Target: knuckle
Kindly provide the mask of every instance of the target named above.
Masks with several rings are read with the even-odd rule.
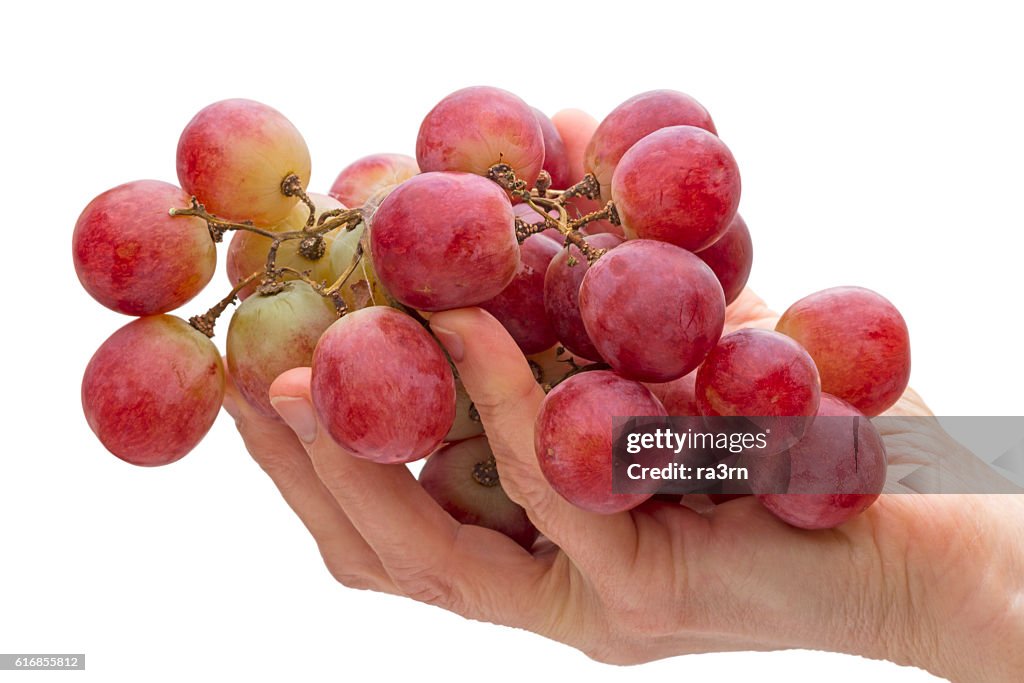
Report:
[[[397,572],[391,576],[398,590],[408,597],[414,600],[458,612],[458,603],[453,582],[450,577],[432,567],[427,567],[418,570]]]

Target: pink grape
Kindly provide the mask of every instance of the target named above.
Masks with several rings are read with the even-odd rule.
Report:
[[[220,409],[224,392],[224,372],[219,352],[211,340],[178,317],[159,315],[140,318],[120,328],[103,343],[89,362],[83,378],[81,394],[84,412],[90,428],[109,451],[122,460],[139,466],[159,466],[176,461],[193,449],[210,429]]]
[[[579,294],[580,286],[590,266],[588,261],[576,246],[571,246],[560,251],[552,260],[545,275],[544,286],[544,309],[559,342],[574,355],[600,362],[601,357],[586,331],[579,307]],[[584,238],[587,244],[597,249],[611,249],[622,243],[621,238],[608,234],[599,234]],[[575,265],[569,265],[570,257],[575,261]]]
[[[645,382],[667,382],[683,376],[696,368],[719,340],[724,326],[725,302],[721,287],[712,270],[692,253],[667,243],[651,240],[630,240],[604,254],[588,270],[580,286],[579,307],[586,331],[601,357],[624,377]]]
[[[611,185],[614,172],[623,155],[636,143],[651,133],[666,127],[683,125],[699,127],[713,134],[717,132],[710,116],[703,106],[686,94],[670,90],[654,90],[637,95],[627,100],[614,109],[600,124],[593,133],[585,152],[585,170],[595,175],[601,186],[601,196],[604,202],[612,198]]]
[[[519,248],[515,233],[513,209],[506,194],[496,183],[474,174],[427,172],[407,180],[384,199],[373,218],[370,230],[371,253],[378,277],[386,290],[400,302],[417,310],[438,311],[480,304],[496,296],[511,282],[519,265]]]
[[[785,418],[781,419],[756,419],[756,425],[773,431],[768,440],[770,450],[777,452],[791,445],[802,436],[812,421],[819,407],[821,388],[819,376],[813,360],[799,344],[777,332],[752,328],[744,328],[724,336],[706,358],[697,371],[695,386],[696,401],[701,414],[705,416],[738,416],[756,418]]]
[[[286,218],[299,198],[284,195],[280,187],[283,179],[293,174],[298,176],[304,190],[309,181],[311,166],[309,151],[300,133],[280,112],[264,104],[244,99],[229,99],[212,104],[203,109],[187,124],[180,137],[177,150],[177,169],[179,181],[186,192],[197,197],[211,213],[233,221],[251,220],[257,225],[270,226]]]
[[[789,466],[788,493],[762,493],[757,496],[760,502],[776,516],[791,525],[806,529],[824,529],[836,527],[864,511],[874,502],[882,491],[886,477],[887,459],[884,443],[875,426],[853,406],[826,393],[822,393],[817,417],[802,439],[788,450],[786,456]]]
[[[563,142],[565,148],[569,171],[569,175],[572,182],[580,181],[586,173],[584,159],[586,149],[599,123],[593,116],[579,109],[564,109],[554,114],[551,119]]]
[[[611,190],[626,236],[662,240],[692,251],[698,251],[711,245],[727,230],[739,204],[741,187],[739,170],[731,152],[719,138],[703,129],[691,126],[673,126],[659,130],[641,139],[621,157],[611,181]]]
[[[550,174],[553,189],[564,189],[575,182],[570,173],[569,164],[565,144],[560,134],[548,116],[538,109],[533,108],[534,113],[541,128],[544,145],[544,158],[543,169]]]
[[[502,488],[487,439],[481,436],[446,446],[427,459],[419,475],[419,482],[432,498],[459,523],[480,526],[502,533],[529,551],[539,534],[523,508],[511,500]]]
[[[335,442],[356,456],[381,463],[403,463],[423,458],[437,448],[452,425],[455,417],[455,388],[453,375],[443,352],[428,332],[410,317],[390,307],[374,306],[347,314],[327,329],[316,346],[312,362],[311,395],[319,419]]]
[[[544,303],[544,291],[545,275],[552,260],[561,250],[560,244],[540,233],[527,238],[520,247],[520,264],[511,282],[495,297],[479,305],[495,317],[505,328],[516,342],[524,354],[538,353],[554,345],[557,340],[555,332],[545,312]]]
[[[286,283],[284,291],[269,296],[259,295],[250,297],[241,303],[232,316],[227,334],[226,356],[229,373],[242,396],[264,416],[278,420],[278,414],[271,405],[268,393],[269,387],[278,375],[292,368],[309,366],[318,340],[324,331],[339,318],[331,301],[316,292],[304,281]]]
[[[137,316],[153,315],[176,309],[189,301],[205,287],[212,277],[216,267],[216,249],[205,222],[195,217],[171,217],[168,212],[172,207],[185,208],[189,203],[189,196],[175,185],[153,180],[140,180],[118,186],[99,195],[88,204],[75,225],[72,242],[75,269],[82,286],[101,304],[121,313]]]
[[[494,87],[477,86],[459,90],[447,96],[427,114],[420,127],[416,145],[416,158],[421,171],[458,171],[486,175],[492,166],[502,163],[510,165],[520,179],[532,187],[543,166],[545,150],[543,132],[531,107],[511,93]]]
[[[226,271],[232,285],[236,285],[251,274],[265,269],[268,252],[272,244],[272,239],[249,231],[239,230],[234,232],[227,252]],[[316,281],[327,281],[329,285],[333,280],[330,260],[326,255],[312,262],[299,253],[300,240],[288,240],[279,246],[275,262],[278,267],[289,267],[301,272],[309,271],[309,276]],[[276,233],[303,230],[309,215],[308,207],[301,203],[295,205],[285,219],[268,229]],[[315,193],[308,193],[317,209],[317,219],[325,212],[346,207],[332,197]],[[330,253],[333,240],[338,233],[334,231],[324,235],[325,255]],[[258,281],[245,287],[239,293],[240,299],[245,299],[253,293],[258,285]],[[285,273],[282,279],[291,280],[297,276]]]
[[[726,299],[727,306],[739,296],[746,284],[752,267],[753,255],[752,241],[746,224],[740,215],[736,214],[724,234],[710,246],[695,254],[712,268],[721,283]]]
[[[586,510],[606,514],[628,510],[648,499],[651,493],[626,493],[616,494],[612,492],[613,472],[613,416],[665,416],[665,410],[649,390],[641,384],[621,377],[610,371],[586,371],[570,377],[555,387],[543,400],[535,425],[535,449],[542,472],[553,489],[571,503]]]
[[[909,332],[902,316],[892,303],[877,293],[861,287],[836,287],[812,294],[793,304],[782,316],[775,329],[797,341],[806,348],[819,368],[823,390],[850,403],[866,415],[874,416],[892,406],[900,397],[908,385],[911,366]]]
[[[369,155],[359,159],[343,169],[336,178],[328,194],[347,207],[361,207],[368,199],[380,190],[397,185],[419,173],[419,168],[415,159],[407,155],[382,153]]]

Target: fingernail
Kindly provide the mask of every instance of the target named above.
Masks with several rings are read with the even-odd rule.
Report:
[[[312,407],[306,399],[297,397],[278,396],[271,399],[271,404],[286,423],[304,443],[312,443],[316,439],[318,427],[316,418]]]
[[[431,325],[431,329],[437,338],[446,349],[453,362],[459,363],[464,358],[464,348],[463,341],[459,335],[452,331],[435,325]]]

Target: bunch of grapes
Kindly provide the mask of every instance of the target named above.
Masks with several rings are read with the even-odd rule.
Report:
[[[414,157],[379,153],[345,167],[326,196],[307,192],[311,156],[301,135],[281,113],[258,102],[231,99],[207,106],[186,125],[177,147],[178,186],[151,180],[130,182],[98,195],[82,212],[72,237],[75,267],[85,290],[107,307],[135,318],[104,342],[86,368],[81,397],[89,425],[108,450],[129,463],[152,466],[172,463],[194,448],[213,425],[229,380],[256,412],[278,420],[267,393],[274,378],[290,368],[312,365],[311,392],[318,418],[335,441],[355,456],[393,465],[427,458],[420,482],[459,521],[497,528],[528,548],[538,535],[522,509],[504,495],[483,426],[447,355],[429,330],[429,313],[479,305],[506,328],[548,392],[536,419],[535,452],[551,487],[576,506],[599,513],[621,512],[641,504],[653,494],[612,492],[612,416],[687,415],[709,420],[722,416],[787,417],[788,493],[759,492],[759,500],[782,520],[808,529],[836,526],[869,506],[881,491],[886,469],[885,449],[869,419],[856,420],[851,434],[818,416],[871,417],[891,406],[906,388],[911,364],[905,321],[888,300],[864,288],[838,287],[809,295],[784,312],[775,331],[745,328],[723,336],[727,307],[745,287],[752,263],[751,233],[738,213],[741,174],[704,106],[685,94],[666,90],[644,93],[622,103],[597,126],[582,156],[583,178],[570,177],[574,162],[553,121],[512,94],[492,87],[471,87],[446,96],[423,118]],[[187,320],[167,314],[188,302],[208,284],[216,267],[216,246],[230,232],[226,266],[233,288],[215,307]],[[226,369],[211,338],[219,315],[239,301],[227,328]]]

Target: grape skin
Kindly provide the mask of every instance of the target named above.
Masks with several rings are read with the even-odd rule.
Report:
[[[91,429],[108,450],[122,460],[139,466],[158,466],[177,461],[195,447],[211,427],[220,409],[224,393],[224,373],[220,354],[208,338],[177,317],[159,315],[140,318],[120,328],[103,343],[89,362],[83,378],[81,395],[84,413]]]
[[[338,317],[331,302],[316,292],[304,281],[287,282],[284,291],[268,296],[260,295],[252,296],[241,303],[232,316],[227,334],[226,357],[229,373],[240,393],[257,411],[268,418],[280,419],[270,402],[268,390],[278,375],[292,368],[310,366],[317,340]]]
[[[198,294],[211,279],[216,267],[216,248],[204,221],[193,217],[171,217],[167,211],[173,207],[185,208],[189,203],[189,196],[175,185],[155,180],[140,180],[120,185],[97,196],[84,209],[74,228],[72,247],[75,269],[81,283],[88,293],[103,305],[118,312],[135,316],[148,316],[167,312],[182,306]]]
[[[624,377],[645,382],[667,382],[681,377],[696,368],[718,341],[724,327],[725,303],[720,284],[711,269],[692,253],[669,244],[651,240],[629,240],[600,257],[588,270],[580,287],[579,302],[581,316],[587,333],[601,357]]]
[[[725,232],[736,213],[740,198],[741,186],[739,170],[732,153],[718,137],[700,128],[689,126],[673,126],[659,130],[641,139],[621,157],[611,181],[611,191],[626,237],[662,240],[692,251],[698,251],[711,245]]]
[[[453,375],[444,354],[429,333],[410,317],[390,307],[374,306],[347,314],[331,326],[321,337],[314,352],[311,381],[311,395],[319,419],[335,442],[356,456],[379,463],[401,463],[421,459],[437,448],[452,425],[455,417],[455,388]]]
[[[499,294],[511,281],[519,265],[519,246],[516,238],[512,206],[504,191],[494,182],[470,173],[426,172],[406,181],[387,196],[375,213],[370,228],[371,255],[378,277],[388,292],[404,305],[423,311],[438,311],[480,304]]]
[[[544,398],[535,423],[535,449],[542,472],[553,489],[574,505],[593,512],[609,514],[633,508],[651,497],[648,493],[612,494],[612,416],[666,416],[665,409],[646,387],[609,371],[598,370],[579,373],[560,383]]]
[[[232,221],[252,220],[258,226],[270,226],[284,220],[298,201],[298,197],[283,195],[280,184],[289,175],[297,175],[304,190],[310,179],[311,165],[309,151],[303,138],[294,125],[278,111],[262,103],[244,99],[228,99],[206,106],[187,124],[179,139],[177,151],[177,172],[182,188],[199,199],[211,213]]]

